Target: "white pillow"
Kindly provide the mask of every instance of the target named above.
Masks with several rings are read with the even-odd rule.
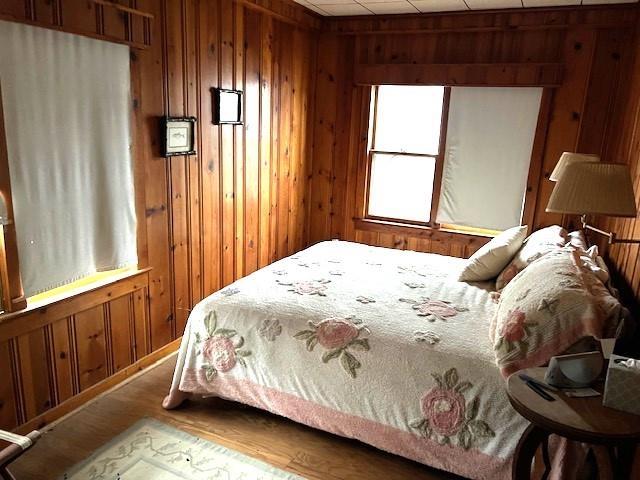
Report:
[[[500,292],[517,274],[534,261],[543,256],[564,247],[568,240],[568,232],[563,228],[557,225],[553,225],[533,232],[523,243],[522,247],[515,255],[508,266],[499,274],[496,280],[496,290]]]
[[[580,229],[575,231],[569,232],[567,236],[568,240],[567,246],[571,246],[582,249],[586,251],[589,248],[584,234]]]
[[[460,281],[485,281],[495,278],[508,264],[522,245],[527,233],[527,226],[517,226],[509,229],[501,233],[473,254],[468,260],[458,279]]]

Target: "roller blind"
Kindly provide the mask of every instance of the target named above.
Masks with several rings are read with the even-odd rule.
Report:
[[[132,164],[130,148],[130,80],[128,47],[36,27],[0,21],[0,73],[18,244],[23,282],[27,296],[48,290],[94,273],[137,263],[136,246],[136,226]]]
[[[520,224],[527,178],[543,88],[533,88],[453,87],[451,93],[441,193],[437,216],[437,222],[490,229],[503,230]]]

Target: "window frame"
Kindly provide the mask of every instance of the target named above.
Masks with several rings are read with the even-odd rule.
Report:
[[[2,297],[0,313],[5,312],[9,313],[24,309],[28,305],[24,292],[20,272],[16,233],[14,220],[9,171],[8,152],[2,100],[2,89],[0,83],[0,196],[4,200],[7,210],[8,224],[0,226],[0,281]]]
[[[441,86],[444,87],[438,150],[437,154],[413,153],[408,151],[400,152],[381,150],[375,149],[375,144],[377,124],[377,113],[379,85],[371,86],[370,105],[371,111],[369,117],[367,135],[367,150],[366,179],[364,205],[364,219],[369,220],[387,222],[433,228],[439,228],[439,224],[435,220],[439,203],[446,145],[446,140],[451,92],[451,86]],[[375,154],[381,154],[431,158],[435,160],[434,181],[431,200],[429,221],[424,222],[399,218],[378,216],[369,214],[369,204],[371,184],[371,177],[373,158]]]

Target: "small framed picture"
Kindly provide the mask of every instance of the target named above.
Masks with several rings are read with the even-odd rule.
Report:
[[[164,157],[179,155],[188,155],[195,154],[195,129],[196,117],[164,117],[163,122],[163,130],[165,135],[164,150]]]
[[[217,88],[213,88],[213,114],[214,124],[234,124],[238,125],[242,124],[242,100],[243,92],[238,90],[233,90]]]

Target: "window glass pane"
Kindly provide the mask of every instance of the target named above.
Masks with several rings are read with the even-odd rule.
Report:
[[[384,85],[378,87],[378,100],[376,116],[375,150],[430,154],[434,155],[438,153],[444,89],[442,86],[406,86]]]
[[[368,215],[373,216],[423,222],[429,222],[435,167],[435,159],[428,157],[422,157],[406,155],[373,154],[370,183]]]

